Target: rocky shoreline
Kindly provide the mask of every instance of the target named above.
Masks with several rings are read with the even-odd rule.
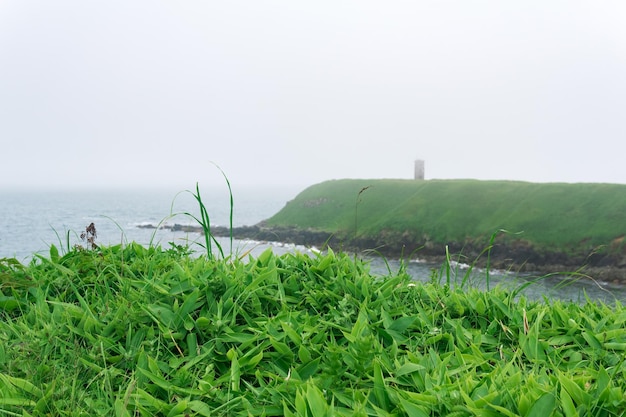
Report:
[[[486,250],[489,242],[469,243],[450,242],[447,246],[448,251],[454,259],[461,257],[465,263],[473,263],[482,268],[489,262],[490,267],[505,270],[546,274],[555,273],[575,273],[598,281],[621,285],[626,285],[626,255],[593,251],[587,255],[572,256],[560,251],[546,252],[537,251],[530,244],[520,241],[501,243],[496,240],[487,257]],[[342,236],[320,231],[290,227],[270,227],[262,222],[256,225],[232,228],[232,236],[237,239],[247,239],[265,242],[279,242],[314,247],[321,249],[328,247],[338,250],[361,253],[368,252],[395,259],[406,258],[418,258],[431,262],[441,262],[445,261],[446,245],[425,241],[420,241],[408,233],[388,232],[375,237]],[[175,224],[160,226],[164,229],[193,233],[203,233],[201,226]],[[217,237],[231,237],[231,228],[213,225],[210,232]],[[155,225],[142,225],[141,228],[155,228]]]

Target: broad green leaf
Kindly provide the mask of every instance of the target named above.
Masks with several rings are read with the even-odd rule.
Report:
[[[240,361],[240,366],[246,368],[255,368],[263,358],[264,354],[263,350],[261,350],[255,355],[251,356],[247,354],[242,357]]]
[[[545,393],[538,399],[535,402],[531,407],[525,417],[547,417],[552,415],[555,410],[556,402],[555,396],[551,393]]]
[[[37,404],[36,403],[35,401],[23,398],[1,398],[0,396],[0,405],[14,406],[23,407],[33,407]]]
[[[186,337],[188,355],[191,359],[192,358],[197,356],[198,350],[197,335],[194,333],[188,333]]]
[[[4,374],[0,374],[0,378],[5,384],[9,384],[16,387],[25,392],[36,397],[40,397],[43,395],[42,391],[29,381],[25,379],[14,377]]]
[[[259,265],[266,266],[268,265],[270,260],[274,258],[274,254],[271,248],[268,248],[257,257],[257,261]]]
[[[307,383],[306,388],[306,398],[309,409],[311,413],[312,417],[327,417],[328,405],[323,394],[315,385],[311,383]]]
[[[173,384],[169,382],[162,377],[154,373],[142,368],[137,368],[138,371],[149,379],[153,383],[158,386],[166,390],[171,390],[177,388]]]
[[[224,334],[218,339],[225,342],[232,342],[244,344],[258,339],[258,335],[252,334],[251,333],[233,332],[232,331]]]
[[[404,316],[406,317],[401,317],[397,319],[393,322],[389,328],[389,330],[397,331],[397,332],[401,333],[403,332],[414,323],[417,318],[416,316]]]
[[[297,371],[300,376],[303,380],[305,380],[313,376],[317,371],[318,370],[321,358],[317,357],[319,358],[314,359],[298,368]]]
[[[49,252],[50,254],[50,260],[55,263],[58,263],[59,259],[59,252],[57,248],[53,243],[52,245],[51,243]]]
[[[298,357],[301,363],[307,363],[311,361],[312,357],[310,351],[306,348],[304,344],[301,344],[298,349]]]
[[[430,413],[426,411],[418,405],[413,404],[406,400],[402,396],[398,396],[402,407],[409,417],[429,417]]]
[[[210,328],[212,324],[211,320],[209,318],[205,317],[198,317],[195,322],[195,325],[197,329],[202,330],[206,330]]]
[[[626,351],[626,342],[607,342],[603,344],[603,346],[606,350],[625,351]]]
[[[20,307],[21,303],[18,300],[11,296],[6,296],[0,295],[0,310],[4,310],[5,311],[10,312]]]
[[[379,333],[385,338],[385,341],[390,342],[394,342],[400,344],[405,344],[408,339],[408,337],[396,331],[389,329],[379,329]]]
[[[114,403],[115,416],[118,417],[132,417],[126,407],[124,399],[120,398],[117,398]]]
[[[227,353],[227,357],[231,360],[230,373],[230,386],[232,390],[236,392],[240,391],[241,374],[239,361],[238,360],[238,355],[237,351],[232,347]]]
[[[270,343],[277,353],[281,356],[283,356],[290,359],[293,358],[293,352],[289,347],[289,346],[273,338],[270,338]]]
[[[153,304],[144,308],[153,317],[156,322],[160,324],[166,328],[175,328],[176,318],[177,318],[176,313],[173,312],[171,308],[162,305],[158,305]]]
[[[378,360],[376,360],[373,365],[374,377],[374,395],[378,403],[378,406],[385,410],[389,410],[389,405],[390,403],[388,395],[386,391],[387,389],[382,372],[380,364]]]
[[[302,343],[302,339],[300,335],[291,327],[289,322],[281,322],[281,326],[283,330],[285,333],[294,344],[299,345]]]
[[[176,385],[153,373],[145,369],[141,368],[136,368],[139,372],[145,376],[153,383],[161,388],[177,393],[181,394],[190,395],[199,395],[204,393],[199,390],[185,387],[181,387]]]
[[[602,345],[594,335],[589,332],[583,330],[582,335],[585,340],[586,340],[591,348],[600,350],[602,349]]]
[[[314,270],[318,272],[323,272],[330,267],[330,266],[336,259],[333,253],[329,253],[329,254],[320,259],[320,261],[314,266]]]
[[[560,393],[560,399],[561,407],[566,417],[580,417],[573,402],[570,396],[566,390],[561,386]]]
[[[167,417],[173,417],[177,416],[181,414],[189,408],[189,403],[187,400],[183,399],[175,404],[176,405],[172,406],[167,415]]]
[[[580,406],[582,405],[587,406],[591,403],[591,396],[582,389],[577,383],[572,380],[566,375],[562,373],[559,373],[558,377],[561,387],[565,389],[573,401],[575,405]]]
[[[498,414],[493,414],[490,410],[480,409],[471,409],[477,416],[494,417],[504,416],[507,417],[518,417],[520,415],[504,407],[492,404],[489,407],[497,411]],[[544,416],[547,417],[549,416]]]
[[[543,342],[534,334],[527,335],[520,335],[520,342],[523,350],[526,356],[533,361],[545,361],[546,357],[545,351],[543,346]]]
[[[481,315],[485,314],[486,310],[486,305],[482,297],[481,297],[476,301],[475,308],[476,310],[479,315]]]
[[[407,362],[397,369],[394,373],[397,377],[412,373],[426,370],[426,367],[420,364],[413,363],[409,362]]]
[[[597,377],[595,391],[595,396],[597,401],[606,401],[608,394],[608,388],[610,384],[610,377],[604,367],[600,367]]]
[[[185,318],[195,309],[195,305],[199,297],[200,293],[199,289],[196,288],[192,293],[185,296],[185,299],[178,312],[178,316],[181,320]]]
[[[152,408],[153,414],[157,415],[170,408],[169,403],[156,398],[141,388],[137,388],[136,394],[134,395],[139,401],[147,406]]]
[[[429,406],[434,406],[439,404],[439,400],[437,396],[425,393],[421,393],[406,391],[403,392],[408,398],[410,400],[415,403],[424,405]]]
[[[296,393],[295,402],[295,406],[297,413],[297,415],[301,417],[304,416],[308,416],[307,407],[307,403],[304,395],[302,389],[298,389]]]
[[[188,405],[191,410],[203,416],[208,417],[212,416],[212,411],[208,404],[198,400],[193,400],[195,401],[189,401]]]
[[[608,330],[600,332],[596,335],[597,339],[605,342],[614,341],[626,340],[626,329],[622,328],[615,328],[617,329]],[[615,325],[615,323],[612,324]]]
[[[570,344],[574,342],[575,340],[574,336],[570,335],[557,335],[559,336],[554,336],[549,338],[547,341],[549,345],[558,346],[560,346]]]

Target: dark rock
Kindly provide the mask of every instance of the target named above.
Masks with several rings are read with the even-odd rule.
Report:
[[[489,239],[476,239],[465,242],[450,242],[446,244],[431,241],[427,236],[418,236],[409,232],[386,230],[377,236],[357,236],[293,227],[274,227],[262,222],[256,225],[230,228],[222,226],[211,226],[211,234],[217,237],[230,237],[260,241],[289,243],[323,249],[330,248],[337,250],[360,253],[374,253],[385,257],[410,259],[417,257],[428,261],[441,262],[445,260],[448,252],[453,259],[460,259],[469,264],[484,268],[488,263],[491,268],[524,272],[547,273],[578,272],[590,274],[601,281],[626,283],[626,254],[616,251],[594,249],[587,253],[572,253],[557,249],[553,250],[539,249],[530,242],[518,239],[496,238],[493,246],[489,248]],[[164,228],[178,231],[204,233],[202,227],[175,224]],[[155,228],[151,225],[142,225],[143,228]]]

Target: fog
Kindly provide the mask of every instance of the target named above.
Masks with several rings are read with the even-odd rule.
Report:
[[[4,0],[0,4],[0,187],[157,187],[223,183],[219,166],[234,185],[307,185],[335,178],[412,178],[414,159],[426,160],[426,178],[466,178],[558,182],[625,182],[626,110],[626,4],[622,1],[391,1],[231,1],[225,2],[132,0],[107,2]]]

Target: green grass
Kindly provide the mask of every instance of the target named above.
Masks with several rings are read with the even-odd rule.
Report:
[[[174,217],[178,214],[182,214],[195,220],[202,229],[205,244],[201,245],[210,259],[217,255],[213,253],[214,246],[218,251],[220,256],[224,259],[224,253],[223,249],[218,241],[211,232],[211,225],[210,216],[201,195],[199,185],[197,182],[195,192],[188,190],[184,192],[192,195],[198,204],[199,214],[199,218],[195,214],[187,212],[179,213],[171,213],[170,218]],[[213,164],[221,173],[226,183],[229,194],[229,208],[230,206],[229,219],[230,238],[229,240],[230,246],[228,254],[233,252],[233,220],[234,202],[231,184],[227,176],[219,166],[213,163]],[[174,201],[172,204],[172,212],[173,212]]]
[[[52,245],[49,257],[36,255],[27,266],[13,259],[0,259],[0,414],[22,416],[237,416],[556,416],[609,416],[626,414],[626,312],[619,302],[609,306],[599,303],[533,302],[501,288],[479,291],[467,280],[451,282],[450,270],[444,266],[427,284],[413,282],[403,268],[385,276],[372,276],[366,263],[349,254],[321,253],[313,257],[297,253],[276,256],[270,251],[245,259],[214,253],[209,219],[196,186],[200,216],[193,216],[206,231],[202,255],[192,257],[189,246],[144,247],[135,243],[106,247],[70,247],[62,254]],[[372,191],[363,184],[349,203],[355,209],[346,220],[359,228],[364,198]],[[316,196],[307,203],[321,207],[328,203],[327,197]]]
[[[315,185],[306,189],[267,222],[271,226],[294,226],[325,231],[345,236],[375,236],[389,232],[408,233],[419,241],[440,243],[457,242],[461,243],[479,241],[482,246],[494,232],[503,229],[511,233],[506,239],[522,239],[540,248],[558,248],[568,251],[587,252],[600,245],[610,245],[615,239],[626,235],[626,186],[614,184],[571,184],[549,183],[544,184],[506,181],[448,180],[414,181],[410,180],[334,180]],[[617,248],[623,252],[623,244]]]
[[[380,277],[371,275],[367,265],[351,256],[332,252],[311,257],[296,253],[278,256],[269,251],[247,260],[188,255],[188,248],[146,248],[134,243],[88,250],[74,249],[62,256],[52,247],[49,258],[38,256],[26,266],[11,259],[0,259],[0,414],[22,416],[196,416],[472,416],[609,416],[626,414],[626,311],[620,303],[610,306],[589,302],[583,305],[555,302],[531,302],[498,288],[483,292],[468,286],[453,289],[436,276],[427,284],[414,283],[404,271]]]

